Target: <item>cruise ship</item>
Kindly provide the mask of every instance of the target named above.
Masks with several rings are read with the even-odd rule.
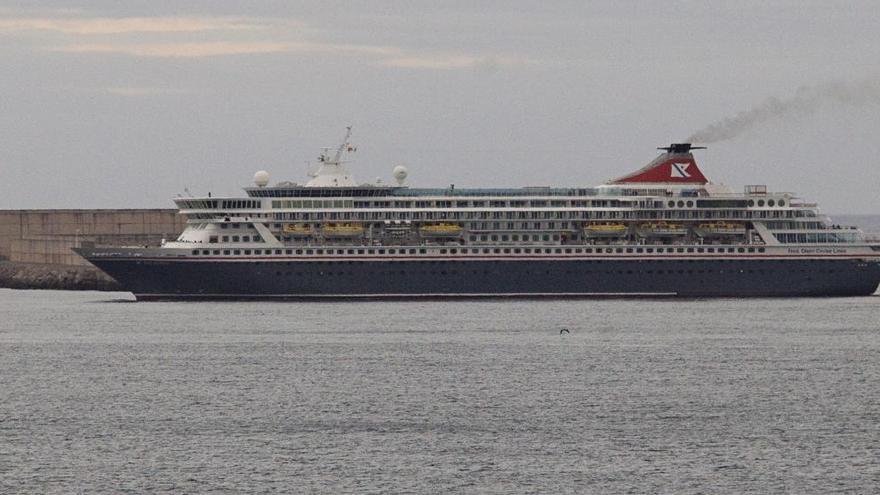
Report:
[[[874,294],[880,282],[880,243],[869,241],[860,229],[833,224],[815,205],[787,192],[770,192],[765,185],[749,185],[741,192],[710,181],[697,165],[691,143],[672,144],[645,167],[595,187],[448,188],[416,188],[406,185],[407,170],[400,166],[393,168],[394,184],[356,182],[343,159],[353,150],[350,127],[340,146],[324,149],[307,183],[281,182],[271,185],[266,171],[256,172],[254,184],[237,197],[180,197],[174,200],[188,225],[176,239],[163,241],[160,246],[106,247],[84,244],[74,250],[116,280],[139,300],[242,299],[557,297],[742,297],[861,296]]]

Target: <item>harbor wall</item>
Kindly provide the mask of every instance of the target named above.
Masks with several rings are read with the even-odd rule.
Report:
[[[101,245],[158,245],[163,238],[174,239],[185,227],[184,218],[174,209],[72,209],[68,210],[0,210],[0,260],[23,263],[75,266],[93,266],[70,250],[81,243],[88,241]]]
[[[80,209],[48,210],[0,210],[0,287],[23,289],[122,290],[118,283],[70,250],[84,242],[114,246],[137,245],[158,245],[163,238],[174,239],[185,227],[185,220],[175,209]]]

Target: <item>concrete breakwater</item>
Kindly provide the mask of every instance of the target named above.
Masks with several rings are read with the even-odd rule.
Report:
[[[115,280],[93,267],[83,266],[25,263],[5,261],[0,261],[0,287],[18,289],[46,289],[119,291],[123,289]]]
[[[185,228],[185,220],[173,209],[79,209],[75,210],[0,210],[0,287],[22,288],[104,290],[120,290],[119,285],[114,280],[74,253],[70,249],[85,242],[111,246],[158,245],[163,238],[173,239]]]

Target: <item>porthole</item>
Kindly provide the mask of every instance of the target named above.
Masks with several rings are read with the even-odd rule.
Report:
[[[781,207],[785,206],[785,201],[781,199],[778,201],[778,205]]]
[[[684,207],[684,201],[679,200],[677,203],[677,206],[680,207]]]
[[[690,208],[691,206],[692,208],[694,204],[693,201],[689,201],[691,200],[687,201],[686,206]]]
[[[669,201],[668,203],[668,207],[671,208],[675,206],[675,202],[673,201]]]
[[[767,204],[768,204],[769,207],[774,207],[775,205],[775,201],[773,199],[769,199]]]
[[[750,199],[749,201],[748,199],[748,206],[751,207],[755,206],[755,201]]]
[[[758,200],[757,204],[758,204],[759,207],[763,207],[765,203],[764,200]]]

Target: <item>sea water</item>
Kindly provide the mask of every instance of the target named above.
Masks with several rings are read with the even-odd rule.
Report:
[[[116,293],[0,290],[0,493],[762,493],[877,493],[880,479],[880,297],[846,298],[664,300],[537,300],[515,301],[284,303],[132,303],[130,294]]]

